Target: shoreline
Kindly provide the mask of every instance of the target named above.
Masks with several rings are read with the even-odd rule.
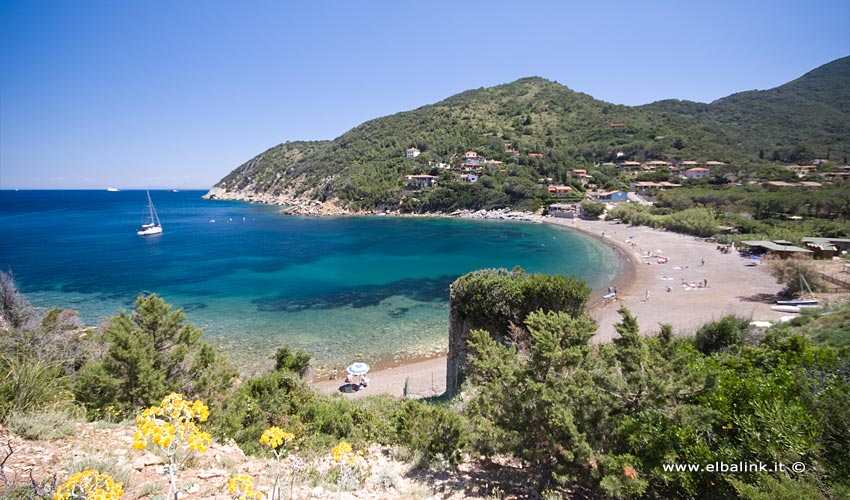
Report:
[[[285,199],[290,206],[279,212],[285,215],[331,217],[403,217],[456,218],[541,223],[549,224],[580,232],[618,251],[622,266],[610,283],[618,292],[614,299],[604,299],[599,290],[593,290],[587,305],[588,314],[597,322],[598,327],[591,343],[609,342],[618,335],[614,327],[621,319],[617,311],[622,307],[628,308],[638,321],[642,335],[652,335],[658,332],[662,323],[670,323],[676,336],[691,336],[703,325],[727,315],[777,322],[783,315],[770,309],[775,295],[781,288],[763,266],[751,267],[750,262],[736,254],[724,254],[718,251],[716,245],[688,235],[600,220],[564,219],[504,209],[421,214],[390,212],[352,212],[324,202]],[[376,363],[370,374],[372,386],[368,389],[347,396],[358,397],[379,393],[402,395],[405,384],[415,386],[410,393],[415,397],[439,395],[445,385],[446,355],[428,355]],[[328,381],[328,372],[318,372],[313,385],[324,392],[337,392],[342,380]],[[227,199],[268,204],[279,204],[284,200],[280,197],[254,198],[226,192]],[[225,199],[216,195],[213,199]]]
[[[617,298],[607,300],[595,295],[588,301],[587,311],[599,325],[591,343],[609,342],[618,335],[613,326],[620,322],[619,308],[624,305],[637,318],[642,335],[655,335],[663,322],[671,324],[676,336],[691,336],[703,325],[728,314],[755,320],[779,321],[783,314],[770,310],[775,294],[782,288],[763,266],[749,266],[750,262],[736,254],[725,254],[717,251],[716,245],[691,236],[639,226],[632,226],[599,220],[567,219],[533,216],[542,222],[581,232],[618,250],[623,264],[612,283],[618,290]],[[398,361],[391,366],[377,365],[370,375],[372,383],[369,389],[345,395],[356,398],[383,393],[402,396],[406,385],[410,397],[438,396],[444,390],[447,355]],[[311,385],[324,392],[338,393],[343,380],[328,380],[326,374]],[[666,263],[659,263],[657,256],[667,257]]]

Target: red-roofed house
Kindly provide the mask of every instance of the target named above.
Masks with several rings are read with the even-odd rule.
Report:
[[[560,185],[549,185],[547,189],[550,195],[557,198],[566,196],[572,192],[572,187],[568,186]]]

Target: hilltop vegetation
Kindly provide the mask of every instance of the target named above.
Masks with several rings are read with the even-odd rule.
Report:
[[[814,158],[832,159],[846,163],[850,133],[850,81],[850,57],[846,57],[820,67],[787,84],[770,90],[741,92],[707,104],[685,101],[661,101],[641,107],[645,110],[694,117],[720,126],[736,137],[750,154],[767,160],[791,163],[810,161]]]
[[[215,186],[225,191],[242,195],[264,194],[285,199],[332,201],[355,210],[388,206],[404,211],[437,211],[501,207],[534,208],[549,198],[540,178],[570,184],[570,171],[618,159],[723,161],[737,169],[766,167],[773,161],[808,161],[815,157],[846,161],[850,139],[850,113],[848,91],[850,84],[849,58],[843,58],[813,71],[790,83],[768,91],[739,93],[709,104],[667,100],[633,108],[604,102],[539,77],[524,78],[509,84],[466,91],[434,104],[365,122],[333,140],[316,142],[288,142],[272,148],[243,164]],[[457,164],[469,150],[502,164],[485,164],[478,182],[470,187],[458,183],[454,172],[434,168],[438,163]],[[410,191],[405,175],[426,174],[438,176],[438,188]],[[415,158],[405,158],[405,150],[414,146],[422,152]]]

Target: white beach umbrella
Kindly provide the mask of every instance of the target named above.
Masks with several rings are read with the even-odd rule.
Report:
[[[347,372],[354,375],[364,375],[369,371],[370,367],[368,364],[360,362],[356,362],[347,367]]]

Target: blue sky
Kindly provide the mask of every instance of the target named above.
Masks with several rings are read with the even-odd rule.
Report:
[[[0,188],[207,188],[237,166],[266,149],[286,140],[330,139],[367,120],[439,101],[463,90],[506,83],[525,76],[541,76],[611,103],[638,105],[669,97],[708,102],[739,91],[770,88],[786,83],[823,64],[850,54],[850,4],[847,0],[771,1],[507,1],[351,2],[86,1],[0,0]]]

